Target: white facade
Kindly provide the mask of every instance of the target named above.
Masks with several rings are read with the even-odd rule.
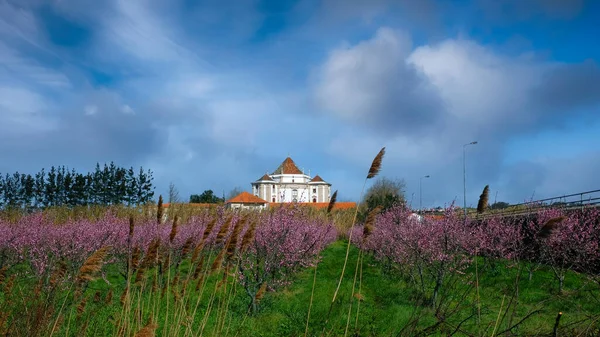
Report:
[[[233,202],[228,204],[228,207],[231,209],[250,210],[257,210],[261,211],[265,209],[266,209],[267,204],[253,204],[237,203]]]
[[[297,202],[302,203],[319,202],[329,202],[331,195],[331,185],[321,179],[318,175],[312,178],[298,169],[292,159],[288,157],[275,172],[271,174],[267,174],[252,183],[252,194],[271,203],[282,203]]]

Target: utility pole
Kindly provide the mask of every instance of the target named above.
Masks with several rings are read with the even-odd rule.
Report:
[[[419,212],[422,213],[422,179],[424,178],[428,178],[431,176],[427,175],[426,176],[420,177],[420,184],[419,182],[420,191],[419,195],[420,201],[419,208]]]
[[[466,150],[466,146],[470,145],[474,145],[477,144],[477,141],[473,141],[473,142],[466,144],[463,145],[463,186],[464,194],[463,192],[464,200],[464,221],[466,224],[467,218],[466,197]]]

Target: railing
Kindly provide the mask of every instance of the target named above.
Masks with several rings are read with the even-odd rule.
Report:
[[[477,214],[476,210],[469,211],[467,216],[483,218],[493,216],[514,216],[528,214],[544,208],[557,208],[569,210],[574,209],[582,209],[585,207],[600,207],[600,189],[590,191],[577,193],[549,198],[526,202],[509,206],[505,209],[487,210],[482,214]]]

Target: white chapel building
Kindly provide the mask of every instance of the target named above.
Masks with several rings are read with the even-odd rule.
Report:
[[[253,194],[258,197],[270,203],[287,203],[291,202],[306,203],[316,203],[329,202],[331,195],[331,184],[327,183],[318,175],[312,178],[299,169],[291,158],[287,157],[279,167],[271,174],[265,174],[256,181],[251,183]]]

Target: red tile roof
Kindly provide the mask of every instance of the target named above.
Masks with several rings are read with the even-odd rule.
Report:
[[[264,175],[256,181],[275,181],[267,174]]]
[[[274,174],[303,174],[301,170],[297,167],[293,160],[289,157],[287,157],[282,163],[273,173]]]
[[[312,178],[311,182],[324,182],[324,180],[318,175],[317,175],[313,178]]]
[[[254,204],[264,204],[268,203],[268,202],[258,197],[247,192],[243,192],[238,195],[227,201],[226,203],[235,203]]]
[[[311,203],[313,202],[307,203],[291,203],[287,202],[289,203],[269,203],[269,207],[273,207],[290,206],[295,205],[302,206],[311,207],[319,209],[323,209],[328,207],[329,203],[327,202]],[[357,207],[355,202],[338,202],[334,205],[333,209],[349,209]]]

